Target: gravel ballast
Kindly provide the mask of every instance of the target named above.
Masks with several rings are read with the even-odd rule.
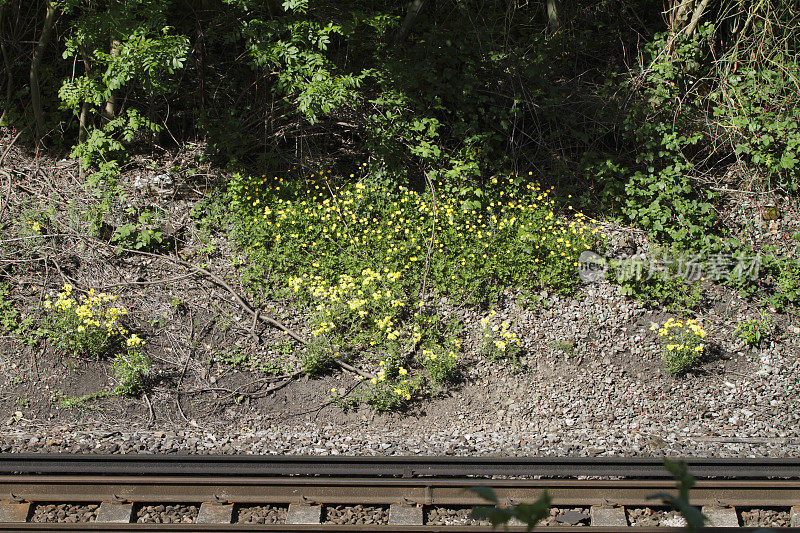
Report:
[[[800,457],[800,335],[788,321],[777,325],[774,334],[758,348],[747,348],[734,332],[739,321],[755,312],[749,303],[730,295],[699,317],[717,354],[684,377],[676,378],[665,371],[651,325],[672,316],[648,308],[621,295],[618,285],[599,283],[582,287],[575,299],[541,292],[535,305],[524,308],[510,295],[498,310],[498,320],[511,319],[526,351],[521,366],[488,361],[476,354],[478,312],[452,308],[451,313],[467,324],[460,382],[438,396],[411,403],[405,412],[375,414],[366,405],[346,412],[329,403],[330,389],[345,390],[357,383],[356,376],[344,371],[316,380],[298,379],[261,400],[236,402],[207,399],[192,412],[188,400],[194,396],[181,395],[184,412],[176,411],[176,392],[167,388],[154,389],[147,397],[110,400],[91,412],[77,409],[35,413],[16,406],[0,431],[0,453],[17,452],[368,455],[536,455],[581,456],[610,455],[641,456]],[[19,361],[0,359],[0,370],[6,370],[10,379],[23,373]],[[195,388],[233,387],[222,380],[210,385],[199,378]],[[557,348],[559,340],[569,340],[575,347],[569,354]],[[259,379],[259,374],[243,372],[246,383]]]
[[[323,522],[335,524],[360,525],[382,525],[388,523],[389,508],[384,506],[354,505],[356,506],[339,505],[337,506],[326,506],[324,509],[324,515]]]
[[[195,505],[173,504],[175,505],[146,505],[139,508],[136,512],[136,523],[160,523],[165,524],[176,523],[195,523],[199,512],[199,507]]]
[[[237,509],[237,514],[236,523],[251,524],[281,524],[285,523],[288,511],[288,506],[266,505],[261,506],[243,506]]]
[[[31,515],[30,522],[45,523],[50,523],[54,522],[63,523],[84,523],[93,522],[96,520],[99,504],[76,504],[63,503],[59,504],[38,504],[34,507]]]

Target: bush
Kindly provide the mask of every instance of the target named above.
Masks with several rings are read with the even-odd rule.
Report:
[[[246,251],[249,259],[244,277],[252,286],[295,301],[307,310],[310,339],[304,362],[306,372],[323,373],[333,357],[357,360],[367,368],[376,368],[377,361],[384,361],[386,379],[364,384],[376,395],[369,402],[381,407],[398,404],[415,392],[428,392],[457,373],[457,350],[452,333],[441,322],[438,307],[443,296],[458,303],[484,304],[495,300],[506,287],[537,288],[545,285],[568,295],[580,281],[577,272],[579,254],[597,243],[597,230],[590,227],[590,221],[567,205],[564,210],[571,218],[561,218],[548,191],[512,176],[507,180],[496,179],[493,189],[464,191],[463,196],[429,190],[424,193],[383,185],[364,179],[355,183],[323,173],[292,179],[236,176],[222,202],[229,206],[228,219],[233,237]],[[507,323],[489,351],[490,355],[507,357],[517,343]],[[391,369],[403,367],[407,372],[406,383],[393,381]],[[395,388],[405,392],[391,396]]]

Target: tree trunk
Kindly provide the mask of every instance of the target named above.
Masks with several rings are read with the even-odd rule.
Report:
[[[105,104],[103,114],[104,117],[109,120],[113,119],[116,115],[116,91],[112,90],[109,95],[108,99]],[[118,57],[120,41],[115,39],[111,42],[109,54],[113,57]]]
[[[56,15],[56,7],[51,1],[47,1],[47,8],[42,33],[35,49],[31,63],[30,72],[30,78],[31,100],[35,124],[35,134],[38,142],[41,142],[44,132],[44,121],[39,82],[39,73],[43,56],[51,35]]]
[[[556,31],[560,27],[561,5],[560,0],[546,0],[545,5],[546,14],[548,22],[548,30],[552,32]]]
[[[670,12],[670,25],[673,34],[677,33],[687,15],[688,8],[693,4],[693,0],[680,0],[679,5]]]
[[[5,104],[3,107],[2,115],[0,115],[0,123],[4,123],[5,121],[8,109],[11,104],[11,100],[13,96],[13,89],[14,81],[11,66],[6,47],[5,38],[2,32],[2,27],[5,17],[5,6],[0,7],[0,50],[7,75],[6,98]]]
[[[699,22],[702,17],[709,2],[709,0],[702,0],[698,6],[695,9],[688,27],[687,27],[685,31],[687,38],[691,38]]]
[[[85,141],[87,133],[87,127],[89,111],[89,102],[84,100],[82,103],[79,118],[79,133],[78,140],[81,144]],[[88,78],[90,74],[90,63],[84,48],[82,46],[80,50],[83,65],[84,63],[85,74]],[[81,178],[83,173],[81,165]]]
[[[396,35],[394,45],[399,46],[408,36],[417,18],[427,2],[427,0],[413,0],[401,26]]]

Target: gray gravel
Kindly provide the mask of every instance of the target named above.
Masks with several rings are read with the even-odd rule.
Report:
[[[478,520],[471,517],[471,508],[465,507],[432,507],[426,509],[425,522],[426,525],[443,525],[447,526],[460,525],[490,525],[489,520]]]
[[[243,506],[238,509],[236,523],[271,524],[281,524],[285,523],[288,512],[288,506],[265,505],[263,506]]]
[[[62,504],[37,504],[34,508],[29,522],[49,523],[47,522],[72,523],[85,523],[95,521],[100,504],[72,504],[64,503]]]
[[[573,507],[569,508],[561,507],[552,507],[550,510],[550,516],[539,523],[543,526],[573,526],[580,527],[589,525],[590,519],[589,509],[584,507]]]
[[[754,509],[740,510],[739,514],[740,520],[740,524],[744,527],[763,527],[786,528],[791,526],[790,508],[777,508],[775,509]]]
[[[136,522],[141,523],[162,523],[166,524],[173,523],[194,523],[197,518],[199,511],[199,507],[195,505],[185,505],[178,504],[174,505],[159,505],[143,506],[138,509],[136,513]]]
[[[538,304],[522,309],[512,293],[498,311],[498,320],[511,319],[527,351],[521,368],[480,358],[469,348],[478,342],[478,313],[453,309],[467,324],[464,343],[462,382],[447,393],[412,405],[408,413],[373,414],[367,407],[346,412],[331,406],[320,410],[278,399],[264,408],[232,404],[210,419],[164,421],[160,416],[147,428],[146,419],[69,424],[31,418],[22,409],[10,415],[0,434],[0,452],[150,453],[235,454],[391,455],[430,454],[468,455],[647,456],[800,457],[800,331],[790,318],[776,316],[777,330],[759,349],[746,348],[733,332],[740,319],[755,317],[755,307],[734,295],[698,317],[709,332],[707,340],[717,344],[720,356],[681,379],[664,372],[651,325],[672,315],[653,311],[622,296],[617,286],[601,282],[582,288],[577,298],[569,299],[542,292]],[[149,396],[156,411],[175,408],[174,392],[162,388]],[[321,389],[344,388],[356,382],[352,374],[332,375]],[[555,347],[559,341],[573,341],[576,348],[567,354]],[[313,396],[305,401],[318,405],[328,397]],[[102,419],[102,413],[93,413],[89,420]]]
[[[628,522],[631,526],[640,527],[685,527],[686,523],[684,518],[677,511],[653,508],[626,508]]]
[[[335,524],[373,525],[388,524],[388,507],[384,506],[379,506],[357,505],[354,506],[342,505],[336,506],[325,506],[323,522]]]

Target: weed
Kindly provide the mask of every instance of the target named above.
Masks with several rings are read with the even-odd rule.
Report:
[[[45,332],[48,339],[63,352],[75,357],[89,355],[97,357],[108,355],[114,356],[111,369],[117,383],[116,387],[111,391],[99,392],[82,398],[79,403],[84,403],[89,400],[111,395],[137,394],[142,388],[143,382],[149,371],[150,365],[143,348],[144,342],[137,334],[131,333],[120,324],[120,319],[127,314],[127,308],[112,303],[118,298],[114,295],[90,290],[87,295],[73,296],[73,287],[66,283],[54,302],[48,297],[43,304],[47,311]]]
[[[762,340],[769,336],[772,330],[772,320],[764,315],[762,311],[762,316],[761,320],[755,319],[750,319],[740,322],[735,329],[735,333],[739,338],[743,339],[748,346],[756,347],[759,346]]]
[[[117,227],[112,237],[112,242],[124,248],[146,251],[156,251],[164,242],[162,230],[160,226],[154,222],[155,215],[148,210],[139,214],[135,222],[128,222]],[[135,211],[128,213],[135,214]]]
[[[91,289],[87,295],[73,296],[73,288],[71,284],[65,284],[62,291],[58,293],[55,302],[48,296],[43,304],[48,313],[46,317],[46,328],[49,332],[48,339],[63,352],[73,356],[80,356],[84,355],[101,356],[113,351],[128,331],[121,326],[119,320],[128,313],[126,307],[113,305],[117,297],[106,293],[96,293]]]
[[[428,393],[457,374],[457,358],[450,342],[454,335],[446,332],[438,313],[424,302],[444,296],[474,304],[492,301],[512,284],[526,290],[546,286],[567,294],[578,284],[578,255],[598,241],[597,229],[590,228],[590,221],[567,205],[566,217],[558,216],[549,191],[512,176],[506,180],[494,179],[495,189],[436,194],[387,187],[366,179],[353,184],[325,172],[291,179],[235,176],[224,199],[232,236],[246,251],[242,276],[251,288],[259,287],[277,297],[288,298],[307,308],[310,342],[302,356],[302,369],[313,376],[327,371],[333,358],[355,360],[379,374],[376,363],[382,360],[389,368],[402,367],[409,375],[395,382],[387,369],[387,379],[366,384],[356,395],[379,409],[409,401],[411,395]],[[485,347],[488,358],[517,360],[519,341],[510,330],[511,323],[500,323]]]
[[[702,357],[705,346],[704,339],[708,333],[693,319],[689,319],[684,322],[670,318],[661,326],[654,324],[650,327],[651,331],[656,331],[662,346],[662,354],[666,369],[673,375],[682,375],[699,362]]]
[[[655,274],[643,271],[643,262],[638,259],[611,262],[608,277],[620,284],[622,293],[648,305],[663,307],[669,310],[676,311],[689,312],[698,306],[703,300],[702,288],[699,281],[689,282],[677,276],[678,261],[673,259],[666,263],[664,270]]]
[[[496,311],[492,310],[489,314],[480,320],[481,330],[481,341],[479,351],[492,361],[503,360],[509,360],[515,363],[518,362],[519,355],[521,351],[520,340],[511,330],[511,322],[507,320],[495,325],[493,318],[497,315]]]
[[[553,343],[552,348],[563,353],[569,357],[575,357],[577,354],[577,347],[575,342],[570,340],[559,340]]]
[[[765,264],[766,270],[773,274],[775,279],[774,286],[774,293],[766,299],[766,302],[780,313],[800,305],[800,262],[794,259],[788,258],[769,256]]]

